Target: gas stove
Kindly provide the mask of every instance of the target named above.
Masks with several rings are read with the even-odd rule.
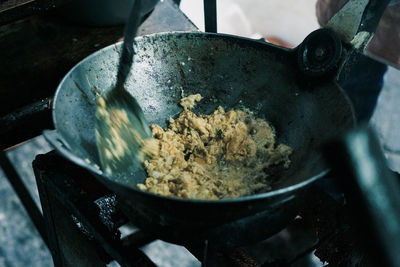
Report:
[[[154,261],[142,252],[142,247],[162,237],[150,229],[142,230],[135,227],[135,221],[128,218],[121,208],[118,197],[98,182],[92,175],[52,152],[37,157],[33,164],[41,200],[43,216],[33,203],[18,175],[1,152],[0,162],[43,238],[50,249],[56,266],[74,266],[78,265],[101,266],[115,261],[124,266],[154,266]],[[3,97],[0,123],[5,126],[0,130],[1,148],[7,148],[41,133],[43,129],[52,128],[50,109],[51,96],[60,79],[70,67],[89,54],[103,46],[113,43],[121,36],[121,27],[95,29],[65,25],[57,19],[34,17],[14,24],[21,34],[34,32],[38,34],[27,43],[19,41],[24,39],[13,30],[7,35],[7,26],[4,31],[8,43],[16,43],[14,48],[17,52],[21,44],[27,50],[37,51],[28,57],[5,49],[4,58],[13,57],[14,66],[8,66],[3,73],[4,88],[11,87],[13,91],[1,91],[4,95],[12,93],[18,101],[9,101],[10,97]],[[352,211],[345,202],[340,192],[331,192],[332,188],[328,178],[324,178],[311,189],[303,205],[289,224],[281,226],[281,230],[272,236],[260,236],[259,241],[236,247],[216,247],[207,240],[195,240],[180,242],[205,266],[319,266],[323,265],[336,266],[371,266],[368,253],[364,251],[362,242],[358,235],[357,227],[351,220]],[[165,31],[182,30],[197,30],[193,24],[181,13],[171,0],[166,0],[161,2],[142,26],[140,34]],[[210,16],[205,29],[216,32],[215,17]],[[52,48],[56,48],[59,57],[48,58]],[[42,38],[48,30],[52,30],[55,38]],[[211,13],[215,12],[215,6],[209,3],[205,6]],[[13,16],[2,16],[1,23],[7,23]],[[63,29],[62,36],[56,35],[57,29]],[[58,64],[61,57],[64,64]],[[29,69],[21,68],[29,65]]]
[[[135,227],[135,222],[130,220],[121,210],[117,197],[86,171],[72,164],[53,152],[43,155],[39,155],[33,163],[48,233],[49,245],[56,265],[71,266],[86,262],[106,264],[114,260],[123,266],[154,266],[153,262],[140,248],[161,237],[149,230],[143,231]],[[238,247],[213,247],[213,243],[203,242],[186,242],[184,246],[205,266],[321,266],[325,263],[331,266],[347,266],[359,262],[368,262],[354,234],[354,227],[341,194],[326,192],[324,183],[330,183],[329,177],[314,186],[309,193],[305,204],[298,211],[298,215],[287,225],[282,226],[282,230],[271,237],[260,237],[261,241]]]

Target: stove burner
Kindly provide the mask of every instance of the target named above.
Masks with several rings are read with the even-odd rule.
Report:
[[[156,231],[152,231],[150,227],[121,235],[122,228],[127,225],[135,225],[135,221],[129,220],[120,205],[119,199],[87,172],[67,161],[53,152],[38,156],[33,164],[35,171],[49,238],[49,245],[55,263],[63,262],[63,255],[67,252],[71,253],[71,248],[78,248],[78,254],[72,256],[74,263],[79,263],[96,260],[105,263],[115,260],[124,266],[136,265],[141,266],[154,266],[153,262],[138,248],[157,239],[164,239]],[[314,188],[307,198],[303,209],[299,210],[297,217],[280,232],[268,239],[254,242],[250,245],[226,248],[215,246],[211,240],[174,240],[184,245],[195,257],[208,266],[285,266],[303,261],[307,262],[314,253],[334,266],[337,262],[345,265],[354,259],[354,254],[361,255],[351,231],[352,227],[347,218],[346,211],[341,203],[331,198],[320,190]],[[253,234],[261,234],[254,227]],[[85,231],[78,230],[77,223]],[[229,235],[235,235],[232,229]],[[268,224],[262,226],[268,229]],[[75,235],[72,228],[75,228]]]

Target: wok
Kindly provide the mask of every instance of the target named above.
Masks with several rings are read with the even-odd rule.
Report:
[[[144,182],[145,177],[143,171],[132,169],[130,175],[108,177],[95,165],[99,165],[94,127],[97,96],[112,88],[115,80],[121,42],[104,48],[81,61],[64,77],[56,91],[53,104],[53,119],[56,130],[44,132],[44,136],[63,156],[93,173],[99,181],[116,193],[124,213],[139,227],[156,234],[159,238],[178,243],[207,240],[213,246],[232,246],[260,240],[282,229],[296,214],[296,210],[311,183],[324,176],[327,172],[319,147],[328,140],[354,126],[354,114],[348,98],[335,81],[336,73],[345,71],[352,64],[352,60],[344,60],[344,54],[351,55],[365,46],[368,35],[373,32],[388,1],[371,0],[364,13],[358,11],[356,17],[360,17],[360,28],[355,31],[346,28],[340,31],[340,23],[333,22],[331,26],[339,35],[356,36],[356,43],[343,45],[332,30],[323,29],[310,34],[300,46],[294,49],[286,49],[262,42],[228,35],[194,32],[178,32],[154,34],[137,38],[133,70],[127,80],[126,88],[139,102],[149,123],[155,123],[165,127],[169,117],[174,117],[182,111],[178,104],[183,91],[185,95],[200,93],[204,98],[193,111],[209,114],[220,105],[226,109],[248,107],[259,117],[264,118],[276,128],[277,142],[287,144],[293,148],[291,168],[274,170],[273,190],[267,193],[217,201],[205,200],[192,200],[161,196],[137,190],[136,184]],[[348,2],[357,5],[364,1],[352,0]],[[320,43],[325,50],[320,54]]]
[[[220,34],[176,32],[150,35],[137,38],[136,43],[137,47],[134,64],[134,71],[128,79],[126,88],[139,102],[149,123],[155,123],[165,127],[169,117],[174,117],[183,110],[178,106],[183,88],[185,95],[200,93],[204,98],[193,111],[208,114],[220,105],[226,109],[248,107],[259,117],[266,119],[276,128],[277,142],[287,144],[293,148],[290,169],[277,169],[272,192],[232,199],[214,201],[181,199],[156,195],[138,190],[136,184],[144,182],[145,174],[135,169],[130,176],[108,177],[100,170],[95,168],[94,164],[100,165],[96,145],[94,126],[97,96],[113,86],[117,69],[120,43],[104,48],[80,62],[67,74],[58,87],[53,104],[53,116],[56,132],[46,132],[45,136],[62,155],[93,172],[98,179],[117,194],[124,209],[133,216],[140,227],[163,233],[178,228],[181,237],[183,232],[198,232],[209,238],[208,229],[218,233],[226,231],[217,227],[230,223],[248,226],[248,218],[262,221],[266,232],[273,233],[280,229],[294,214],[296,199],[308,185],[326,173],[318,147],[326,140],[332,138],[353,125],[353,114],[348,98],[333,80],[314,84],[304,81],[295,60],[295,52],[253,40]],[[232,243],[243,234],[236,230],[237,238]]]
[[[319,149],[324,142],[354,126],[354,115],[349,100],[334,79],[340,63],[342,44],[332,31],[322,30],[311,34],[297,49],[286,49],[259,41],[227,35],[196,32],[178,32],[154,34],[136,38],[137,53],[134,58],[134,69],[127,81],[126,88],[139,102],[149,123],[155,123],[165,127],[169,117],[174,117],[182,111],[179,106],[182,90],[185,95],[200,93],[204,98],[193,111],[209,114],[220,105],[226,109],[247,107],[254,111],[255,115],[269,121],[277,131],[277,142],[287,144],[293,148],[290,169],[274,169],[273,190],[267,193],[217,201],[205,200],[192,200],[161,196],[137,190],[136,184],[144,182],[145,177],[143,171],[132,169],[130,175],[108,177],[95,165],[99,165],[94,127],[97,96],[112,88],[115,80],[121,42],[104,48],[78,63],[64,78],[57,89],[53,104],[53,118],[56,131],[44,131],[45,138],[66,158],[91,171],[99,181],[115,192],[126,215],[132,219],[137,226],[151,232],[168,241],[183,243],[193,240],[207,240],[215,246],[229,246],[249,243],[266,237],[282,229],[294,217],[308,186],[326,174],[327,170]],[[319,64],[307,54],[318,43],[325,43],[329,48],[331,59],[327,65]]]

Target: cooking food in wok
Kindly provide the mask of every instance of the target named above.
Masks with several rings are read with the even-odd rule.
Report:
[[[297,56],[294,51],[253,40],[220,34],[175,32],[149,35],[137,38],[134,68],[127,80],[126,89],[139,101],[149,125],[156,124],[166,130],[169,118],[176,119],[183,109],[180,105],[182,89],[186,96],[199,93],[203,100],[190,111],[196,114],[211,114],[221,106],[224,111],[249,109],[255,117],[266,121],[276,130],[275,143],[286,145],[292,149],[289,168],[277,168],[268,184],[270,191],[254,192],[250,195],[218,200],[188,199],[172,196],[163,196],[139,189],[137,184],[144,184],[147,176],[144,171],[134,167],[116,176],[109,176],[94,166],[99,164],[94,126],[97,97],[114,86],[117,68],[120,44],[109,46],[93,54],[78,64],[67,74],[58,87],[53,104],[53,117],[56,131],[44,133],[47,138],[62,155],[90,171],[118,196],[125,213],[133,219],[139,227],[159,230],[160,234],[179,232],[180,237],[186,230],[193,237],[195,231],[202,238],[218,241],[221,232],[233,230],[225,225],[235,228],[235,234],[223,239],[225,244],[236,243],[242,238],[251,239],[252,235],[245,231],[252,228],[251,223],[261,223],[268,226],[255,233],[253,238],[278,231],[295,213],[295,208],[307,186],[325,174],[327,170],[318,147],[326,140],[343,132],[354,124],[353,112],[348,99],[337,84],[331,79],[314,83],[305,80],[297,64]],[[247,227],[242,227],[245,219]],[[225,230],[219,229],[222,224]]]
[[[288,168],[290,163],[289,156],[293,152],[291,148],[283,144],[276,144],[274,129],[263,119],[255,119],[250,110],[234,110],[226,111],[220,106],[210,115],[201,114],[197,115],[189,110],[194,107],[196,101],[201,101],[201,94],[195,94],[183,98],[180,103],[184,109],[176,119],[170,118],[168,129],[164,130],[158,125],[151,125],[154,138],[150,151],[150,158],[143,162],[148,176],[144,184],[138,184],[140,189],[157,194],[195,199],[213,199],[232,198],[264,192],[271,190],[269,183],[270,167],[278,166]]]

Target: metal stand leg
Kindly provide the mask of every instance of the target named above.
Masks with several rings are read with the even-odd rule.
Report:
[[[49,247],[52,253],[55,266],[104,266],[114,258],[121,266],[155,266],[153,262],[142,252],[138,248],[142,242],[154,240],[138,232],[132,234],[121,240],[117,225],[112,222],[106,222],[101,219],[100,208],[96,201],[110,192],[95,180],[90,174],[66,161],[54,153],[37,156],[33,164],[38,186],[49,238]]]
[[[217,5],[216,0],[204,0],[204,13],[205,27],[205,31],[208,32],[216,33],[217,31]]]

